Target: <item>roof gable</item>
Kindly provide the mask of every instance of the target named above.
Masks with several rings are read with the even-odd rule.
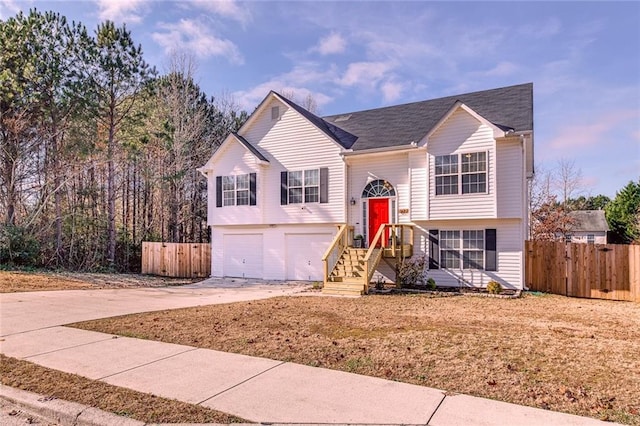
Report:
[[[330,139],[346,149],[350,149],[357,139],[354,135],[336,126],[332,123],[326,121],[298,105],[294,102],[274,91],[270,91],[267,95],[237,132],[239,135],[243,135],[268,105],[270,100],[276,99],[293,109],[319,130],[329,137]]]
[[[234,142],[238,143],[253,155],[260,164],[269,164],[269,160],[258,150],[243,137],[236,133],[230,133],[227,137],[210,158],[204,166],[198,169],[199,171],[204,172],[213,168],[213,164],[223,155],[224,150],[223,148],[227,145]]]
[[[461,109],[471,116],[479,122],[491,128],[494,134],[494,138],[503,137],[505,136],[505,130],[492,123],[484,118],[460,101],[456,101],[450,109],[431,129],[422,140],[421,145],[427,144],[429,137],[433,135],[457,110]]]
[[[300,114],[316,127],[337,143],[346,149],[350,149],[358,138],[350,133],[338,127],[332,123],[326,121],[286,98],[276,92],[270,92],[274,94],[282,101]]]

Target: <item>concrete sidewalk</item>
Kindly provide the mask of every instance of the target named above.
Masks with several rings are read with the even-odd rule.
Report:
[[[6,294],[0,295],[0,353],[44,366],[136,390],[205,406],[257,422],[270,423],[484,425],[585,425],[606,424],[597,420],[462,395],[447,395],[440,390],[364,376],[272,360],[191,347],[123,337],[69,328],[60,326],[73,322],[131,313],[296,294],[306,287],[299,284],[287,284],[210,281],[192,288],[68,291]]]

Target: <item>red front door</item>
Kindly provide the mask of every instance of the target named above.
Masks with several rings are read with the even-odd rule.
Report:
[[[389,223],[389,199],[385,198],[383,199],[369,199],[368,203],[369,205],[369,213],[368,217],[369,221],[368,236],[370,246],[381,224],[385,224]],[[386,229],[384,239],[388,238],[388,231]]]

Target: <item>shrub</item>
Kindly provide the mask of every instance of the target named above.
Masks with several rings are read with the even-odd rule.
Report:
[[[498,294],[502,293],[503,289],[502,285],[499,282],[495,281],[490,281],[487,285],[487,289],[488,293],[493,294]]]
[[[432,277],[428,278],[426,283],[428,291],[429,290],[436,290],[437,286],[435,281]]]
[[[400,285],[424,285],[426,281],[426,273],[427,257],[423,255],[424,256],[415,256],[407,259],[403,259],[398,269],[398,280]]]
[[[25,266],[37,266],[40,249],[38,241],[24,228],[12,225],[5,225],[0,228],[0,263],[7,263],[12,265]]]

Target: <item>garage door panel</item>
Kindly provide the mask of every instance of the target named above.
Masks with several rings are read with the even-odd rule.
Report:
[[[262,234],[225,234],[223,237],[223,275],[231,277],[254,278],[262,278],[263,274],[263,238]]]
[[[329,246],[332,239],[332,234],[328,233],[324,234],[287,234],[285,239],[286,243],[286,279],[297,280],[321,281],[323,278],[323,266],[322,257]]]

